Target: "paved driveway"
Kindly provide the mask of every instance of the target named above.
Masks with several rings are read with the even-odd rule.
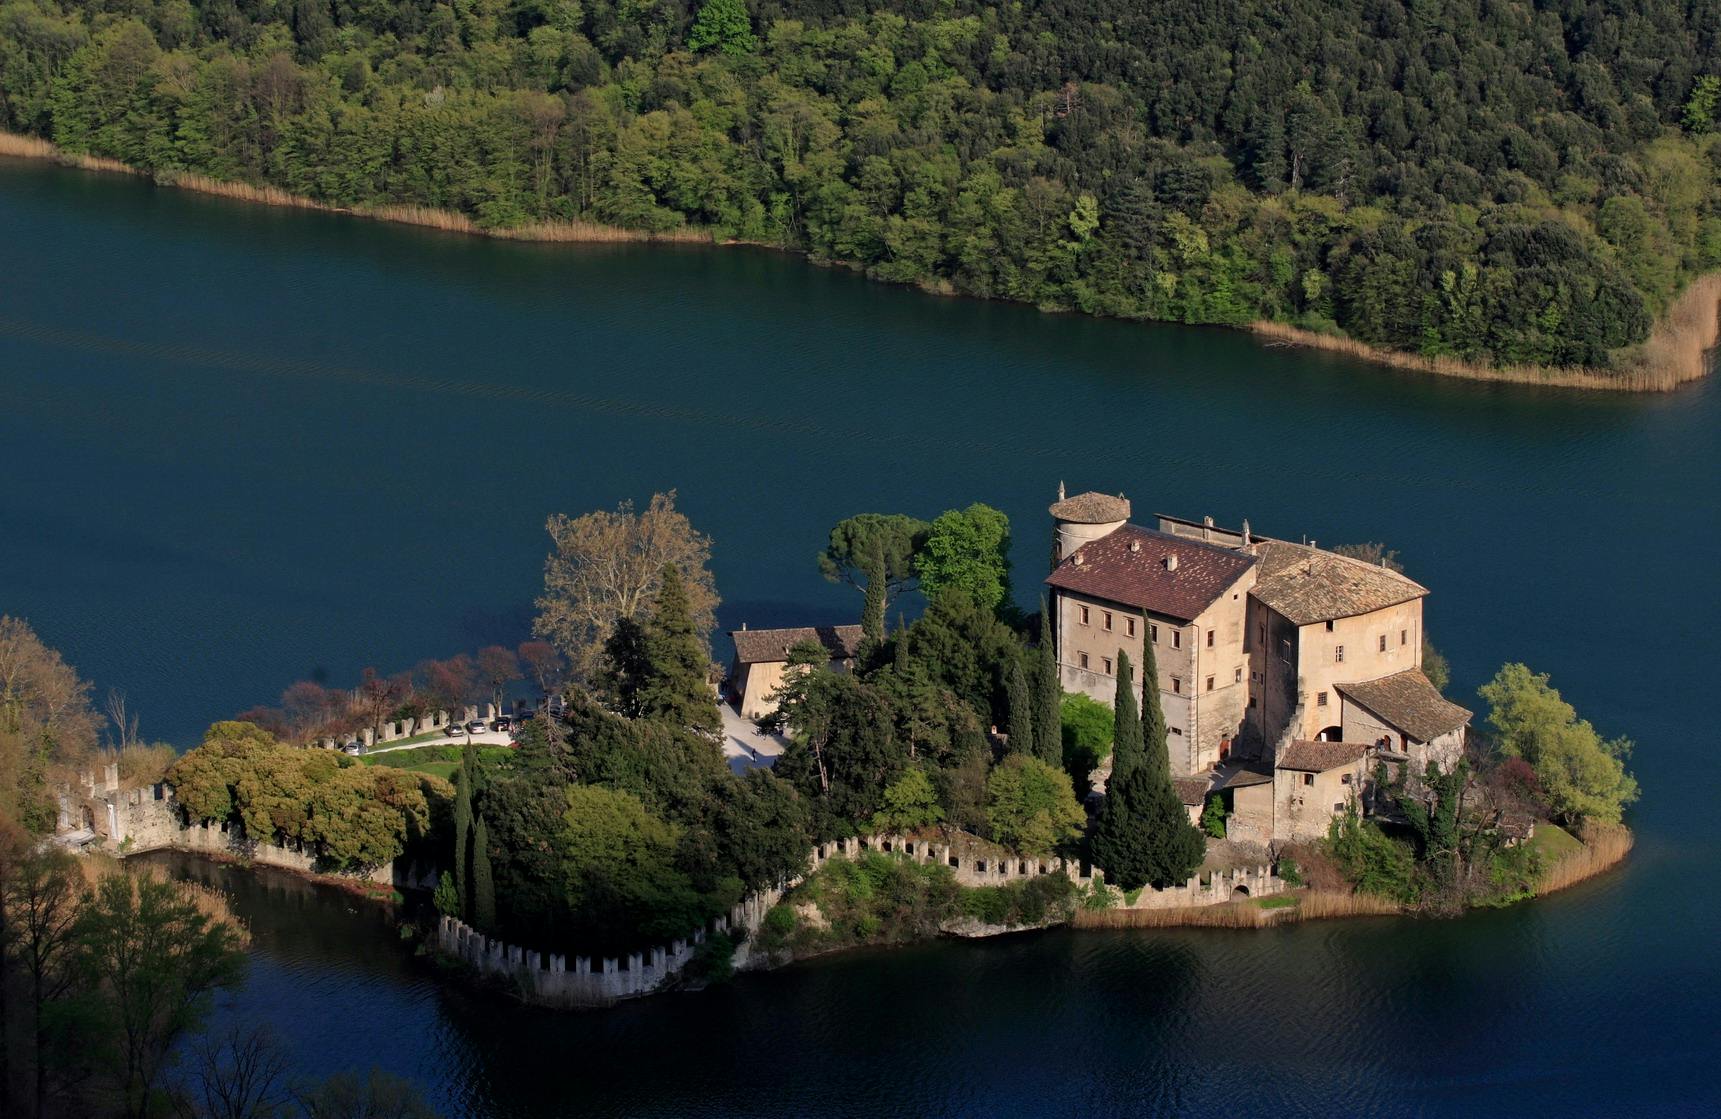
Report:
[[[787,739],[780,735],[762,734],[752,722],[741,717],[728,702],[720,702],[719,707],[723,723],[723,748],[725,757],[732,771],[739,774],[755,768],[772,766],[788,744]]]

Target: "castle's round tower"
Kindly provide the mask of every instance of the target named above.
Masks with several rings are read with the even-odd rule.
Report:
[[[1121,495],[1114,496],[1091,491],[1065,498],[1060,484],[1060,499],[1048,508],[1054,522],[1052,565],[1056,565],[1083,545],[1106,536],[1120,528],[1128,521],[1131,511],[1130,503]]]

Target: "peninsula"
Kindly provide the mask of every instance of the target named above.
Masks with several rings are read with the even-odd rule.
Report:
[[[1166,514],[1138,524],[1124,496],[1058,493],[1040,611],[1026,616],[1015,605],[1008,519],[980,503],[926,521],[902,514],[858,514],[832,528],[818,566],[861,595],[859,624],[733,631],[728,668],[714,666],[707,642],[718,601],[707,539],[661,493],[645,508],[554,518],[535,639],[333,687],[302,681],[269,706],[220,724],[177,760],[133,748],[55,796],[45,777],[23,782],[20,810],[50,820],[64,843],[127,853],[171,847],[335,877],[366,893],[424,890],[437,913],[421,922],[426,948],[535,1002],[590,1007],[851,946],[1074,925],[1267,924],[1329,915],[1456,911],[1523,900],[1606,868],[1630,848],[1621,813],[1637,796],[1624,740],[1604,741],[1537,673],[1509,663],[1483,689],[1488,727],[1445,696],[1446,668],[1423,628],[1424,588],[1379,544],[1332,548]],[[925,604],[915,621],[886,624],[914,596]]]

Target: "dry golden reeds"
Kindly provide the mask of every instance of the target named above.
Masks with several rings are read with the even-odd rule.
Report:
[[[1546,869],[1537,885],[1536,892],[1539,896],[1557,891],[1601,874],[1622,862],[1634,845],[1634,835],[1624,826],[1591,824],[1584,829],[1581,848],[1571,852]]]
[[[1249,929],[1303,921],[1342,917],[1392,915],[1402,911],[1398,904],[1370,895],[1331,891],[1307,891],[1278,896],[1295,898],[1295,905],[1264,908],[1251,899],[1209,906],[1165,908],[1078,910],[1072,922],[1076,928],[1149,928],[1194,927]]]
[[[1654,324],[1649,339],[1622,358],[1618,369],[1485,364],[1448,357],[1430,357],[1385,349],[1352,339],[1320,334],[1281,323],[1261,321],[1249,325],[1254,333],[1283,343],[1344,354],[1384,366],[1465,379],[1573,388],[1624,391],[1670,391],[1709,372],[1709,354],[1721,340],[1721,273],[1709,273],[1695,279]]]

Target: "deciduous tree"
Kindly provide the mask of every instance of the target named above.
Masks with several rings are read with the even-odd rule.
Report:
[[[613,512],[594,512],[573,519],[557,513],[546,523],[554,548],[546,562],[544,594],[536,601],[540,612],[534,626],[536,634],[551,641],[563,656],[576,679],[590,680],[599,667],[603,645],[620,619],[641,617],[659,591],[665,566],[674,566],[682,578],[695,631],[703,637],[711,632],[718,598],[709,569],[710,543],[675,507],[675,492],[655,494],[645,512],[635,514],[632,501],[625,501]]]

